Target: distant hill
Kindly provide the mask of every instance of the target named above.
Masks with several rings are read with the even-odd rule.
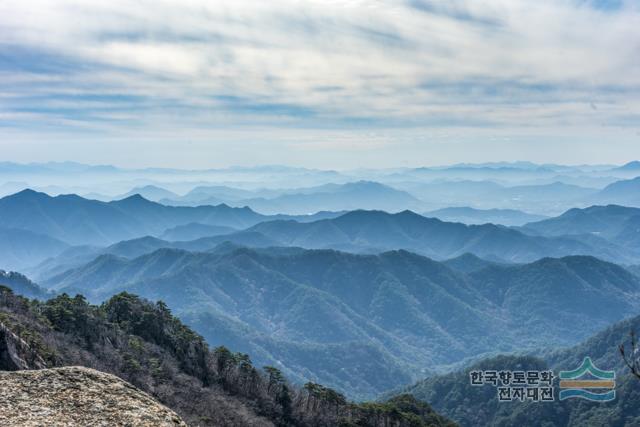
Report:
[[[636,171],[640,172],[640,161],[632,161],[630,162],[629,162],[624,165],[614,169],[612,170],[621,171],[630,171],[634,172]]]
[[[249,230],[258,232],[284,245],[311,248],[332,248],[355,252],[365,252],[404,249],[412,251],[437,259],[447,259],[470,253],[485,259],[496,258],[509,262],[528,262],[548,256],[556,257],[570,255],[592,255],[607,259],[632,263],[638,256],[627,251],[616,251],[615,247],[603,249],[571,238],[531,236],[516,230],[490,224],[469,226],[464,224],[444,222],[437,219],[424,217],[409,211],[393,214],[377,211],[353,211],[336,218],[301,224],[293,221],[271,221],[258,224]]]
[[[18,294],[23,295],[29,298],[42,299],[50,298],[53,295],[48,291],[41,287],[22,274],[15,272],[11,272],[0,270],[0,286],[5,286]]]
[[[420,206],[420,201],[410,194],[376,182],[366,181],[359,181],[343,184],[327,184],[315,187],[274,190],[261,190],[251,191],[218,186],[206,187],[197,187],[183,197],[165,200],[168,205],[193,206],[223,202],[232,206],[248,206],[252,209],[263,214],[278,214],[301,215],[311,214],[320,211],[344,211],[358,209],[377,209],[395,212],[410,208],[416,208]]]
[[[465,273],[470,273],[482,270],[488,267],[499,265],[504,265],[506,264],[488,260],[486,260],[469,253],[466,253],[457,257],[443,261],[444,264],[453,269]]]
[[[304,215],[320,211],[344,211],[356,209],[379,209],[395,212],[410,208],[417,208],[421,202],[407,192],[395,189],[377,182],[365,181],[358,181],[344,184],[326,184],[314,187],[273,190],[266,189],[251,191],[219,186],[205,187],[197,187],[183,197],[163,200],[168,204],[178,206],[193,206],[223,202],[232,206],[248,206],[252,209],[261,213],[271,215],[277,214]]]
[[[170,191],[160,187],[152,185],[148,185],[141,187],[137,187],[122,195],[116,197],[113,199],[118,200],[125,199],[132,196],[139,195],[143,197],[148,200],[157,202],[163,199],[170,199],[179,197],[178,195]]]
[[[186,241],[193,240],[205,237],[228,234],[232,233],[237,230],[231,227],[193,223],[188,223],[190,224],[180,225],[166,230],[158,237],[164,240],[175,241]]]
[[[184,425],[174,414],[139,391],[144,391],[179,414],[189,425],[242,427],[249,426],[290,426],[311,427],[335,425],[418,427],[454,427],[453,423],[435,413],[429,406],[405,394],[381,403],[352,404],[340,393],[319,384],[309,382],[302,387],[291,384],[275,366],[261,368],[253,364],[249,355],[233,352],[222,346],[211,349],[203,339],[171,314],[164,302],[153,303],[127,293],[118,294],[99,306],[90,306],[80,294],[74,297],[62,295],[44,302],[31,301],[15,295],[8,289],[0,287],[0,396],[0,414],[13,425],[31,424],[46,425],[63,423],[77,425],[134,425],[139,426]],[[41,369],[70,365],[85,366],[52,369]],[[118,377],[91,370],[86,367],[100,370]]]
[[[593,206],[582,209],[575,208],[567,211],[560,216],[526,224],[523,229],[532,230],[540,234],[551,236],[586,234],[594,234],[609,239],[616,238],[625,227],[626,222],[635,217],[640,216],[640,209],[616,205],[608,205],[606,206]]]
[[[394,185],[398,188],[405,190],[419,198],[425,205],[437,208],[444,208],[452,206],[472,206],[477,209],[489,210],[494,209],[505,209],[532,212],[539,215],[546,215],[567,209],[576,206],[583,206],[588,198],[597,193],[598,189],[556,181],[549,183],[522,185],[514,183],[506,183],[502,180],[494,181],[489,180],[485,177],[481,180],[463,179],[464,171],[462,177],[457,171],[449,171],[451,178],[442,181],[426,182],[401,182]],[[471,173],[482,170],[476,168],[464,169]],[[545,181],[554,177],[556,175],[548,175]],[[532,171],[523,171],[528,174]]]
[[[549,236],[572,235],[587,235],[604,239],[613,244],[619,245],[634,253],[640,250],[640,209],[614,205],[594,206],[583,209],[572,209],[557,217],[524,225],[523,231],[530,230],[538,234]],[[582,238],[583,243],[586,238]]]
[[[181,206],[194,206],[236,202],[245,199],[256,197],[256,192],[242,189],[223,186],[197,186],[183,196],[175,196],[166,198],[160,202],[170,205]],[[277,195],[280,193],[274,193]]]
[[[73,268],[83,265],[93,260],[97,257],[105,255],[111,255],[126,258],[134,258],[162,249],[176,249],[199,252],[218,250],[220,245],[224,244],[235,245],[234,247],[241,247],[264,248],[278,245],[274,241],[257,232],[240,231],[230,234],[210,237],[206,237],[188,241],[169,241],[149,236],[122,241],[104,248],[83,246],[73,247],[63,252],[59,255],[48,259],[41,263],[26,270],[31,276],[40,279],[48,279]]]
[[[605,326],[640,310],[640,279],[621,267],[589,257],[547,258],[531,264],[513,266],[491,264],[466,274],[429,259],[404,251],[397,251],[376,255],[356,255],[327,250],[255,250],[242,248],[196,254],[175,249],[164,249],[133,259],[105,256],[42,283],[59,291],[84,293],[98,302],[125,289],[151,299],[163,299],[212,344],[224,342],[252,355],[262,363],[280,363],[287,375],[300,381],[315,379],[354,396],[367,397],[426,375],[425,367],[435,369],[489,352],[572,344]]]
[[[241,203],[248,206],[257,211],[266,214],[286,213],[291,214],[307,214],[323,210],[336,211],[342,211],[358,209],[376,209],[394,212],[419,206],[419,201],[410,194],[376,182],[360,181],[339,185],[328,185],[317,188],[312,191],[308,190],[300,193],[291,193],[268,199],[264,198],[245,199]]]
[[[504,186],[492,181],[484,180],[478,181],[458,179],[456,180],[449,180],[430,182],[425,183],[420,180],[416,182],[405,182],[397,185],[398,187],[414,195],[421,200],[447,206],[453,203],[459,203],[465,199],[472,203],[480,199],[486,198],[504,189]]]
[[[632,179],[619,181],[612,183],[596,194],[590,199],[593,203],[600,204],[614,204],[637,207],[640,207],[640,176]]]
[[[129,258],[135,258],[155,251],[164,248],[198,252],[211,251],[224,242],[254,248],[263,248],[276,245],[275,241],[271,240],[257,232],[245,231],[240,231],[234,233],[217,236],[205,237],[188,241],[180,241],[172,242],[148,236],[141,238],[120,242],[103,249],[99,250],[98,254],[109,254]]]
[[[466,224],[483,224],[488,223],[499,224],[507,226],[516,226],[523,225],[530,222],[538,221],[548,218],[541,215],[536,215],[512,209],[476,209],[468,207],[450,207],[424,213],[424,216],[437,218],[447,222],[460,222]]]
[[[629,330],[640,331],[640,316],[619,322],[597,333],[583,342],[570,348],[539,353],[538,357],[526,356],[498,356],[477,363],[461,371],[429,378],[405,389],[401,393],[409,393],[419,399],[430,401],[436,410],[465,427],[489,427],[519,425],[557,427],[571,427],[615,425],[630,427],[640,425],[640,407],[639,380],[631,375],[619,355],[618,345],[629,340]],[[540,370],[553,369],[556,374],[560,370],[571,370],[579,366],[585,357],[590,357],[598,368],[617,371],[615,400],[606,404],[590,402],[579,399],[572,399],[561,402],[557,400],[552,403],[519,402],[499,403],[495,388],[490,386],[476,387],[470,385],[469,372],[473,370]]]
[[[586,197],[596,192],[596,189],[558,182],[548,184],[530,185],[523,185],[508,187],[501,193],[504,197],[515,198],[522,198],[539,201],[565,201],[578,200]]]
[[[35,265],[50,257],[56,256],[63,252],[68,246],[66,243],[54,238],[41,234],[22,229],[8,228],[0,227],[0,267],[9,270],[20,270],[26,267]]]

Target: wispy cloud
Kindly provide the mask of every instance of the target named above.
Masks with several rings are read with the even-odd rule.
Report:
[[[131,137],[142,130],[170,130],[196,136],[206,129],[256,129],[256,138],[271,127],[274,137],[287,129],[357,129],[400,129],[494,129],[513,132],[575,130],[576,134],[595,127],[629,128],[635,139],[640,105],[640,7],[634,0],[489,0],[481,2],[470,0],[269,1],[141,0],[90,1],[70,0],[25,0],[0,4],[0,129],[12,128],[12,134],[86,131],[116,137]]]

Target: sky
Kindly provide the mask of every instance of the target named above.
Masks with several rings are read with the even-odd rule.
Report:
[[[67,160],[132,167],[153,166],[199,168],[239,165],[280,164],[334,169],[432,165],[465,162],[524,160],[563,163],[622,163],[640,157],[640,0],[368,0],[259,0],[136,0],[0,0],[0,161],[38,162]]]

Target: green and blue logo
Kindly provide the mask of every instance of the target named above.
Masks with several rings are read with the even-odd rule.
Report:
[[[592,401],[601,402],[606,402],[614,400],[616,395],[615,388],[615,371],[604,371],[597,368],[589,357],[585,357],[581,365],[577,369],[570,371],[560,371],[559,375],[560,381],[559,385],[560,389],[559,397],[560,401],[571,398],[580,398]]]

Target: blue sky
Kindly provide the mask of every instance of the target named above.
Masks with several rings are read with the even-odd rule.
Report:
[[[640,1],[535,0],[271,1],[144,1],[22,0],[18,2],[0,2],[0,160],[29,161],[68,160],[134,166],[208,167],[273,163],[330,168],[409,166],[492,160],[524,160],[575,163],[623,162],[640,156]]]

